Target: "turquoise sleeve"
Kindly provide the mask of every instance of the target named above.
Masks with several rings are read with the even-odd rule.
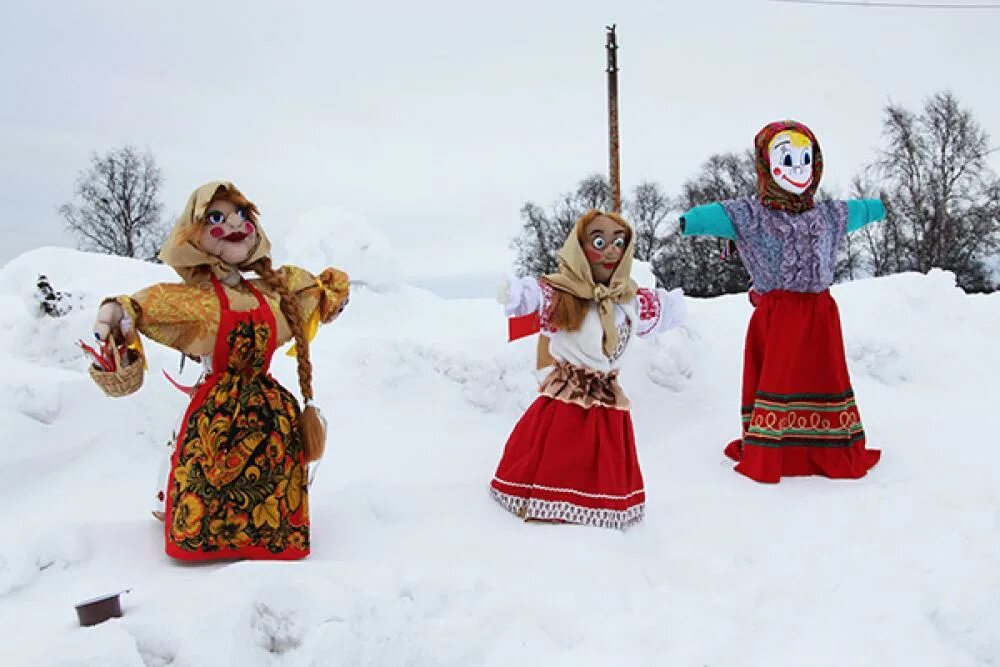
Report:
[[[706,235],[726,238],[736,240],[736,235],[734,227],[724,207],[719,202],[694,207],[681,216],[684,235]]]
[[[863,227],[869,223],[885,219],[886,215],[885,207],[880,199],[856,199],[847,201],[848,211],[848,217],[847,230],[849,233],[857,230]]]

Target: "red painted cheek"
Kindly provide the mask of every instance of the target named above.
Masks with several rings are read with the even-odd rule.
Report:
[[[592,263],[596,263],[601,261],[603,254],[599,251],[592,249],[588,248],[585,250],[585,254]]]
[[[781,172],[780,168],[775,168],[773,171],[774,175],[777,176],[781,174]]]
[[[214,238],[221,238],[224,234],[224,230],[219,227],[213,227],[210,231],[210,235]]]
[[[252,223],[246,221],[245,226],[245,231],[248,235],[254,231],[254,227]]]

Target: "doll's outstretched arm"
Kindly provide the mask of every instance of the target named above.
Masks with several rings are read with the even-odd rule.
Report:
[[[676,288],[670,291],[660,288],[655,290],[640,288],[637,293],[636,297],[639,313],[639,324],[636,331],[638,336],[643,337],[656,335],[677,327],[685,322],[687,314],[687,307],[682,288]]]
[[[497,293],[497,300],[504,308],[507,317],[519,317],[538,311],[542,303],[542,291],[538,280],[530,277],[520,278],[504,273],[498,286]]]
[[[282,278],[288,290],[295,299],[304,322],[306,339],[311,342],[317,334],[321,324],[330,323],[340,315],[346,307],[349,300],[350,280],[345,272],[332,268],[325,269],[318,277],[297,266],[287,265],[280,268]],[[293,335],[290,330],[283,332],[279,327],[278,344],[283,345]],[[297,352],[295,344],[285,353],[289,356],[295,356]]]
[[[848,214],[847,231],[849,233],[857,230],[872,222],[883,220],[886,216],[886,209],[881,199],[853,199],[847,201]]]
[[[694,207],[683,214],[680,219],[681,228],[684,235],[703,235],[719,237],[735,240],[736,235],[734,226],[722,204],[717,202]]]
[[[98,311],[94,326],[94,333],[103,340],[109,332],[117,339],[126,341],[132,348],[141,353],[139,338],[140,333],[157,342],[192,356],[198,357],[212,352],[219,323],[219,306],[217,298],[212,290],[189,285],[164,283],[151,286],[130,296],[126,295],[105,299]]]
[[[325,323],[331,322],[341,314],[349,302],[350,290],[350,280],[348,274],[335,268],[327,268],[317,276],[301,268],[293,266],[283,266],[281,270],[289,290],[296,298],[302,315],[306,322]]]
[[[331,322],[341,314],[349,303],[350,293],[350,281],[347,273],[333,268],[326,268],[317,278],[317,286],[320,291],[318,307],[321,322],[326,323]]]
[[[503,305],[508,321],[510,340],[516,340],[537,333],[547,336],[553,335],[557,329],[553,322],[553,315],[558,299],[558,294],[548,282],[529,277],[521,278],[504,274],[497,290],[497,300]]]

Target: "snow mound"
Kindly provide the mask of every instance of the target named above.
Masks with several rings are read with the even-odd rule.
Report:
[[[5,536],[5,541],[0,543],[0,598],[13,594],[31,585],[48,570],[65,570],[83,562],[90,555],[90,549],[81,531],[76,526],[56,525],[41,525],[31,529],[25,534],[16,534]]]
[[[306,213],[289,229],[284,241],[288,262],[317,271],[322,267],[332,266],[348,273],[353,283],[362,284],[377,292],[396,290],[400,286],[401,276],[399,262],[386,237],[369,224],[364,217],[332,207],[320,207]]]
[[[652,271],[650,263],[637,260],[634,260],[632,268],[631,277],[635,280],[639,287],[654,289],[657,285],[655,276]]]

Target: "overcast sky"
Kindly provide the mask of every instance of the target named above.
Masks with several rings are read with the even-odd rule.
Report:
[[[165,173],[163,200],[172,219],[194,187],[210,179],[231,179],[259,204],[265,229],[290,222],[309,209],[329,204],[362,214],[391,240],[411,278],[503,269],[509,257],[508,242],[519,226],[518,208],[528,199],[547,205],[588,173],[607,169],[604,24],[618,23],[623,189],[645,179],[659,181],[672,195],[711,153],[748,148],[756,131],[768,121],[793,117],[812,127],[825,151],[825,186],[843,190],[851,176],[878,151],[883,106],[891,101],[917,109],[928,95],[949,88],[1000,144],[1000,11],[914,10],[791,5],[760,0],[504,2],[180,2],[35,0],[5,3],[0,12],[0,191],[1,263],[38,244],[72,245],[55,208],[72,196],[74,181],[91,153],[128,143],[152,150]]]

